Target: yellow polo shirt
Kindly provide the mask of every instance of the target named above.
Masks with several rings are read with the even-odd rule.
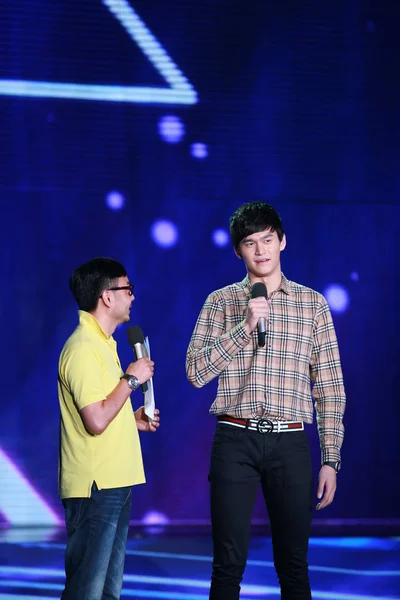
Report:
[[[59,494],[61,499],[75,497],[90,497],[92,484],[95,481],[99,489],[121,487],[144,483],[145,479],[139,437],[130,398],[126,402],[118,414],[101,435],[89,434],[85,428],[79,411],[86,406],[105,399],[117,385],[123,373],[118,356],[115,339],[107,336],[94,316],[84,311],[79,311],[79,324],[65,344],[60,356],[59,363],[58,391],[61,415],[59,471]]]

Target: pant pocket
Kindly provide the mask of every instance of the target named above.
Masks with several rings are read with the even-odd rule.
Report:
[[[71,498],[64,500],[65,512],[65,518],[66,528],[68,536],[72,535],[80,524],[84,518],[89,506],[92,501],[90,498]]]

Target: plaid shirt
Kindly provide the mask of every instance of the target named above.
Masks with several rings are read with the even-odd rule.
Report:
[[[322,462],[339,460],[344,430],[343,419],[345,404],[345,395],[337,341],[330,311],[326,300],[321,294],[291,281],[282,276],[281,286],[274,292],[269,300],[270,307],[265,346],[259,348],[257,340],[257,329],[249,336],[243,326],[248,304],[251,297],[251,285],[247,275],[244,280],[213,292],[207,299],[200,313],[187,351],[186,370],[189,381],[196,387],[201,387],[213,379],[219,377],[217,396],[209,411],[213,414],[227,414],[239,418],[267,418],[273,420],[300,420],[312,424],[314,397],[322,457]]]

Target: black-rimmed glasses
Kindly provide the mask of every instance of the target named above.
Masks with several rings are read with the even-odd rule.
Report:
[[[130,284],[125,286],[113,287],[107,289],[113,291],[123,290],[127,290],[129,291],[129,295],[132,296],[133,294],[134,288],[134,284]]]

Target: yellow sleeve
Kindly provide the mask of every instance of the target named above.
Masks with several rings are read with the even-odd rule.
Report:
[[[67,388],[68,388],[79,411],[89,405],[106,399],[108,393],[105,388],[102,373],[102,363],[101,358],[95,346],[89,343],[80,343],[70,348],[64,359],[64,368],[60,370],[61,375]]]

